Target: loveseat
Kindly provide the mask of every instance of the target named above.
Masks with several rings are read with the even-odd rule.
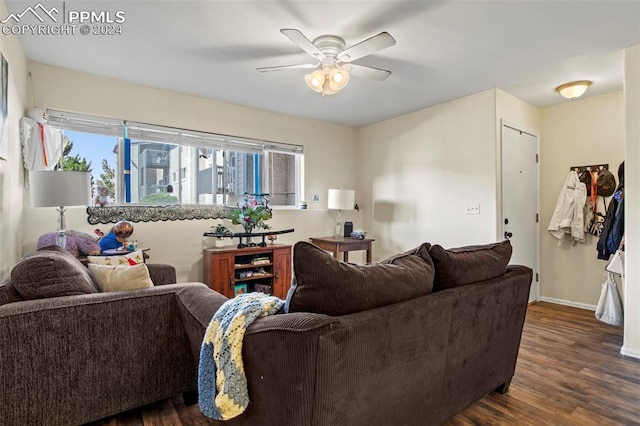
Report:
[[[102,293],[92,284],[86,268],[77,259],[61,250],[44,253],[45,260],[33,258],[44,255],[40,251],[27,256],[13,270],[11,276],[0,288],[0,425],[78,425],[196,389],[196,371],[180,317],[175,293],[183,290],[188,293],[190,286],[207,288],[202,284],[192,283],[176,284],[175,269],[170,265],[147,264],[149,275],[155,286],[143,289]]]
[[[306,242],[296,243],[293,254],[294,278],[287,300],[286,313],[259,318],[246,330],[242,353],[250,403],[243,414],[225,422],[230,425],[333,425],[438,425],[493,390],[506,392],[514,374],[532,276],[530,268],[508,264],[512,247],[507,242],[449,250],[426,244],[376,265],[353,265],[340,262],[318,248]],[[178,291],[179,305],[196,364],[205,330],[215,312],[227,298],[206,288],[195,287]]]

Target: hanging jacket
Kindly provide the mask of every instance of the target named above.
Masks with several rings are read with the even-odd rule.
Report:
[[[30,171],[35,170],[53,170],[61,157],[62,151],[62,144],[63,133],[58,129],[52,129],[45,123],[37,122],[28,117],[23,117],[20,121],[23,150],[23,158],[25,168]]]
[[[569,174],[557,200],[556,206],[547,230],[561,243],[566,233],[570,234],[572,241],[580,242],[584,242],[585,237],[584,228],[584,208],[586,201],[586,189],[585,184],[581,182],[576,171],[572,170]]]
[[[624,235],[624,190],[619,190],[612,198],[606,214],[606,218],[603,226],[603,230],[597,244],[598,259],[608,260],[611,254],[615,253],[619,246]]]

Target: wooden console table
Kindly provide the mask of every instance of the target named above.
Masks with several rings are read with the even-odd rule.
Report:
[[[241,292],[258,291],[267,292],[285,300],[291,283],[292,269],[291,245],[269,244],[264,247],[257,246],[238,249],[234,246],[219,248],[212,248],[204,249],[203,255],[204,271],[204,283],[214,290],[230,298]]]
[[[348,262],[348,255],[349,251],[366,250],[366,263],[371,263],[372,259],[371,252],[372,254],[372,243],[375,239],[364,239],[360,240],[349,238],[319,237],[312,237],[309,241],[313,244],[324,250],[332,252],[335,258],[339,259],[339,253],[343,253],[344,262]]]

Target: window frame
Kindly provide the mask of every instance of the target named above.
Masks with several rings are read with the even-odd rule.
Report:
[[[196,198],[194,203],[182,203],[182,187],[184,179],[190,180],[188,176],[184,176],[182,161],[183,151],[186,147],[204,148],[224,151],[223,172],[223,185],[228,172],[229,151],[260,154],[261,179],[259,192],[266,193],[273,189],[269,178],[268,158],[274,153],[294,155],[293,185],[295,193],[293,204],[271,205],[276,208],[292,208],[298,206],[303,197],[303,169],[304,147],[299,145],[192,130],[125,120],[112,119],[52,109],[47,109],[48,124],[53,127],[65,130],[105,135],[118,137],[118,143],[116,166],[117,179],[114,207],[137,206],[152,206],[152,204],[126,202],[125,185],[126,176],[131,174],[125,172],[125,145],[135,140],[178,145],[178,188],[174,188],[174,192],[178,197],[178,204],[221,207],[232,207],[235,200],[223,195],[222,204],[216,204],[216,189],[212,188],[212,203],[202,204]],[[194,184],[197,188],[197,170]],[[214,160],[212,170],[217,167]]]

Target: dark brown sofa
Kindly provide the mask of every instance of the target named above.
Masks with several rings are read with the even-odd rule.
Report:
[[[103,294],[89,288],[89,294],[80,294],[60,280],[60,286],[49,281],[45,287],[68,294],[60,297],[46,297],[42,293],[32,300],[16,300],[20,296],[9,281],[0,288],[0,425],[78,425],[196,389],[196,371],[180,317],[175,293],[200,286],[206,289],[203,284],[191,283],[177,284],[173,266],[149,264],[147,268],[156,287]],[[79,275],[87,273],[78,268]]]
[[[231,425],[350,425],[438,425],[493,390],[506,391],[514,373],[533,271],[523,266],[506,266],[512,251],[508,241],[490,246],[464,248],[450,251],[426,245],[378,265],[346,265],[306,243],[298,243],[294,248],[294,283],[288,298],[289,313],[260,318],[249,327],[244,339],[243,360],[247,377],[250,403],[244,414],[225,422]],[[180,290],[177,294],[194,356],[197,361],[205,330],[214,313],[227,298],[206,288]],[[376,294],[383,294],[386,300],[376,299]],[[312,313],[314,309],[333,313]],[[302,308],[308,312],[290,312]]]

